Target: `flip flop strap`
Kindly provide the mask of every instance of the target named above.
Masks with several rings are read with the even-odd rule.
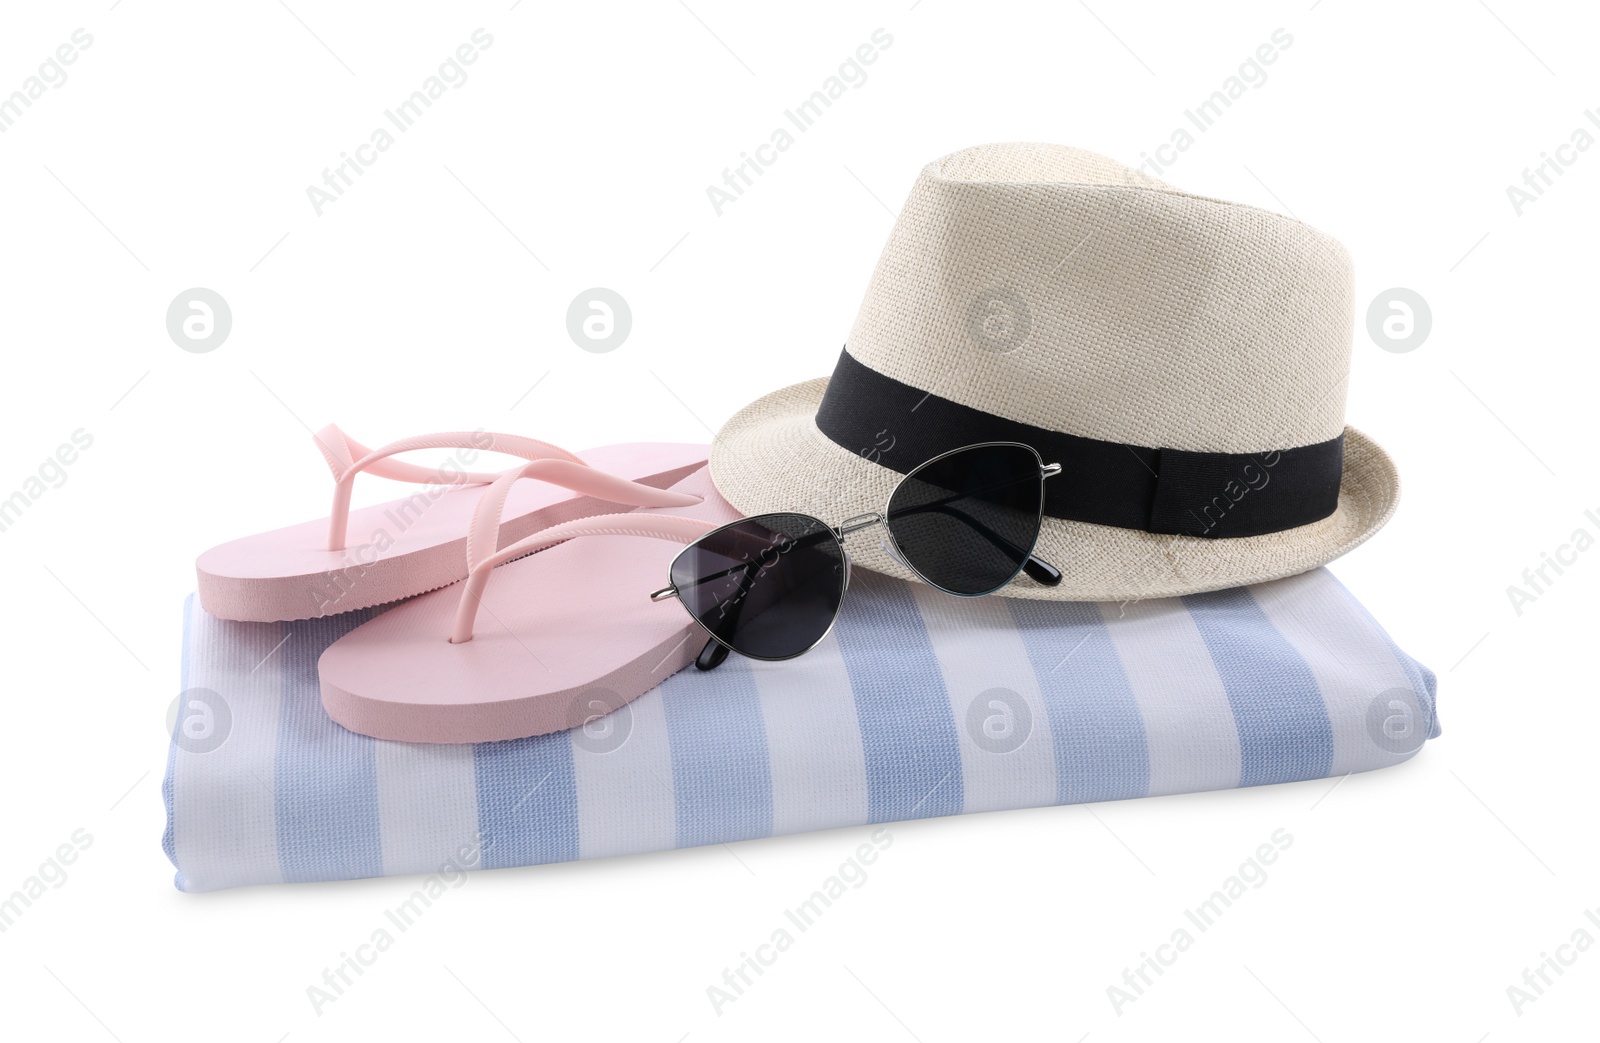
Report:
[[[466,548],[468,571],[495,566],[482,564],[485,559],[497,553],[505,506],[512,487],[516,482],[526,478],[537,479],[610,502],[638,507],[684,507],[700,503],[702,498],[698,495],[653,487],[592,468],[580,461],[576,465],[566,460],[537,460],[500,473],[480,496],[468,533]],[[495,564],[509,559],[497,558]]]
[[[365,472],[387,478],[419,484],[452,485],[490,484],[499,477],[499,472],[468,472],[424,467],[389,458],[399,453],[422,449],[457,449],[503,453],[529,460],[559,460],[581,468],[587,466],[578,456],[552,444],[515,435],[489,432],[442,432],[402,439],[372,451],[330,424],[313,436],[336,481],[329,525],[329,550],[343,550],[346,544],[351,496],[356,475]]]
[[[579,519],[557,524],[516,542],[485,557],[474,566],[465,583],[450,637],[453,644],[472,640],[475,619],[484,589],[494,568],[503,563],[577,537],[599,535],[646,537],[688,544],[720,526],[716,523],[678,516],[635,513],[620,513]]]

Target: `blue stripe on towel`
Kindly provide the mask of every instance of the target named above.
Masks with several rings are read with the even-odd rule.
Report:
[[[322,706],[317,661],[328,644],[375,615],[374,611],[363,611],[285,624],[287,637],[268,666],[281,672],[281,699],[274,767],[279,861],[285,882],[329,880],[373,876],[383,873],[374,740],[344,729],[329,718]],[[326,799],[329,792],[340,794],[337,801]]]
[[[1143,718],[1110,635],[1096,604],[1009,598],[1012,616],[1023,638],[1047,708],[1057,772],[1056,803],[1080,803],[1147,795],[1150,779],[1148,749]]]
[[[684,847],[770,836],[772,831],[772,781],[765,722],[749,661],[732,655],[721,667],[711,673],[689,669],[669,679],[661,688],[672,761],[677,846]],[[697,630],[691,640],[699,644],[703,634]]]
[[[1234,588],[1181,598],[1208,648],[1232,707],[1240,741],[1242,786],[1327,777],[1331,769],[1334,745],[1327,709],[1313,673],[1295,649],[1277,631],[1246,588]]]
[[[965,805],[958,736],[943,678],[922,616],[907,585],[896,581],[865,578],[857,572],[856,585],[870,588],[844,604],[835,632],[854,695],[866,765],[869,821],[880,822],[958,814]]]
[[[483,845],[484,867],[489,868],[529,865],[576,859],[579,853],[579,829],[577,795],[570,734],[566,731],[520,739],[475,744],[474,757],[479,824]]]

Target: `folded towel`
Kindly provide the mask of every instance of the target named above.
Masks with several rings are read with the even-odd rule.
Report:
[[[163,789],[168,811],[164,844],[181,890],[539,864],[905,819],[1332,777],[1399,763],[1437,733],[1434,674],[1400,651],[1367,612],[1324,568],[1282,581],[1182,598],[1099,604],[960,598],[859,570],[834,632],[801,659],[766,664],[735,656],[715,672],[682,671],[633,703],[569,732],[475,746],[403,745],[350,733],[328,719],[321,708],[316,662],[326,646],[375,612],[279,624],[228,622],[208,616],[190,598],[184,641],[184,695]],[[601,711],[615,698],[600,690],[585,695],[585,705]]]

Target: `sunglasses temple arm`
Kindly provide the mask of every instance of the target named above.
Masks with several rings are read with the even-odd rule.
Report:
[[[1035,555],[1030,554],[1023,566],[1023,571],[1037,582],[1045,586],[1056,586],[1063,580],[1063,573],[1059,569]]]
[[[729,654],[729,649],[714,638],[708,638],[706,643],[694,661],[697,670],[706,671],[714,669],[725,661]]]
[[[956,517],[998,548],[1014,556],[1024,553],[1023,549],[976,518],[954,506],[951,500],[942,500],[898,512],[895,516],[933,511]],[[1063,577],[1059,569],[1035,555],[1028,553],[1022,569],[1029,577],[1045,586],[1054,586],[1060,583]]]

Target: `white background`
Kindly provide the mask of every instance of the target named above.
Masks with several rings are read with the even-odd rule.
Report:
[[[0,138],[0,324],[5,364],[0,496],[11,494],[79,427],[94,444],[0,539],[6,661],[0,892],[9,893],[78,828],[94,838],[67,878],[0,936],[0,1035],[78,1039],[907,1039],[1571,1039],[1594,1025],[1600,951],[1586,951],[1538,1001],[1516,1012],[1505,990],[1571,935],[1600,902],[1593,818],[1598,550],[1585,553],[1519,616],[1505,590],[1581,527],[1600,534],[1595,458],[1595,240],[1600,149],[1581,153],[1540,200],[1516,213],[1505,192],[1600,107],[1592,50],[1600,24],[1582,5],[1338,0],[1217,4],[831,3],[441,3],[7,3],[0,26],[0,94],[10,93],[81,26],[94,43]],[[1291,212],[1346,242],[1356,260],[1358,311],[1348,417],[1394,453],[1405,481],[1398,518],[1333,569],[1407,650],[1439,673],[1444,736],[1406,766],[1340,781],[905,823],[862,885],[719,1017],[705,992],[866,838],[851,830],[614,860],[476,874],[318,1017],[305,992],[416,885],[406,878],[179,895],[159,845],[165,710],[177,692],[180,611],[198,551],[221,540],[323,514],[328,480],[305,429],[334,420],[369,443],[440,428],[513,430],[576,447],[634,439],[701,440],[747,400],[830,369],[898,206],[923,163],[964,145],[1016,139],[1072,143],[1136,164],[1279,27],[1294,38],[1268,73],[1161,176],[1188,190]],[[1269,875],[1135,1004],[1115,1012],[1105,992],[1278,827],[1296,838]],[[479,26],[494,40],[455,88],[319,218],[305,192]],[[881,26],[894,41],[851,91],[719,218],[704,193]],[[633,306],[633,334],[610,355],[580,351],[564,330],[568,302],[592,285],[617,289]],[[1382,351],[1364,332],[1367,302],[1398,285],[1432,305],[1432,335],[1412,353]],[[168,303],[198,285],[231,303],[232,334],[209,354],[180,351],[164,328]]]

